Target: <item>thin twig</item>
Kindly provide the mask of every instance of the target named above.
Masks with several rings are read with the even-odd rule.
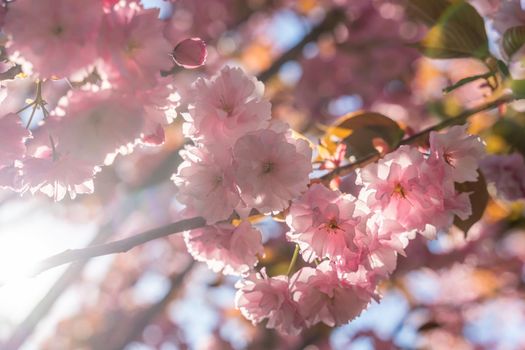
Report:
[[[333,8],[326,16],[322,22],[315,27],[307,34],[303,38],[298,44],[291,48],[273,62],[271,66],[257,75],[258,80],[265,82],[271,77],[277,73],[284,63],[294,59],[299,55],[307,44],[318,39],[323,34],[334,29],[334,28],[346,18],[344,12],[339,8]]]
[[[399,145],[408,145],[417,143],[422,139],[428,137],[428,134],[433,131],[438,131],[451,126],[456,125],[464,124],[469,117],[483,111],[494,109],[504,104],[517,100],[517,98],[511,95],[508,95],[475,108],[466,110],[456,116],[445,120],[433,126],[427,128],[401,141]],[[380,155],[378,152],[374,152],[363,157],[349,164],[339,167],[320,177],[320,180],[325,183],[330,181],[337,176],[343,176],[348,174],[359,168],[380,159]]]
[[[298,244],[296,244],[295,247],[292,258],[287,271],[287,276],[291,276],[290,275],[294,268],[299,254],[300,249]]]

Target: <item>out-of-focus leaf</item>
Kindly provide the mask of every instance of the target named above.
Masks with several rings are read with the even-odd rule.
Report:
[[[492,127],[492,136],[498,137],[506,143],[510,148],[519,152],[525,156],[525,137],[522,136],[525,135],[525,113],[518,113],[512,117],[507,117],[499,119]]]
[[[510,77],[510,73],[506,63],[501,60],[496,60],[496,66],[501,73],[502,73],[504,77]]]
[[[438,22],[440,17],[451,4],[448,0],[435,0],[431,1],[427,0],[407,0],[406,11],[408,16],[413,19],[421,22],[430,27],[434,26]]]
[[[429,31],[423,39],[415,45],[424,55],[433,58],[457,58],[474,57],[482,59],[490,56],[488,45],[488,41],[485,30],[483,19],[472,6],[465,1],[427,0],[408,0],[407,5],[407,10],[408,14],[424,23],[430,27]]]
[[[519,26],[513,27],[508,29],[504,34],[503,39],[503,47],[506,53],[509,57],[511,56],[522,47],[525,42],[525,26]]]
[[[353,155],[357,157],[365,156],[376,151],[374,144],[374,139],[382,139],[392,149],[397,147],[404,134],[403,130],[399,126],[395,121],[381,114],[372,112],[357,112],[348,114],[338,119],[334,125],[325,128],[325,133],[321,140],[321,145],[331,154],[335,153],[338,145],[342,142],[347,146],[347,152],[346,156]]]
[[[475,182],[469,182],[458,184],[456,184],[456,191],[463,193],[471,193],[469,195],[472,208],[472,214],[468,219],[462,220],[457,217],[454,220],[454,225],[460,229],[466,234],[473,225],[481,219],[489,201],[489,196],[486,182],[482,174],[478,171],[478,180]]]
[[[516,98],[525,98],[525,80],[508,80],[508,85],[512,91],[514,96],[516,96]]]

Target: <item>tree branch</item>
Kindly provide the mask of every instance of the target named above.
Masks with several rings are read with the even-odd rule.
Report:
[[[206,223],[202,217],[193,217],[195,218],[186,219],[147,231],[135,235],[127,238],[104,244],[89,246],[85,248],[67,250],[61,253],[52,256],[42,261],[38,264],[36,269],[31,272],[31,275],[36,275],[51,268],[72,262],[82,260],[86,260],[94,257],[126,252],[135,247],[156,239],[168,236],[172,234],[203,227]]]
[[[451,126],[456,125],[464,124],[468,118],[480,112],[493,109],[510,102],[517,100],[516,96],[508,95],[475,108],[466,110],[456,116],[445,120],[437,124],[427,128],[401,141],[398,146],[405,145],[415,144],[421,141],[421,139],[428,137],[428,134],[433,131],[438,131]],[[337,168],[318,178],[324,183],[331,181],[334,177],[346,175],[363,166],[376,161],[380,158],[380,154],[378,152],[374,152],[348,164]]]
[[[20,65],[16,65],[8,69],[7,71],[0,73],[0,81],[7,80],[11,80],[15,78],[18,74],[22,73],[22,69]]]
[[[176,222],[157,228],[120,240],[104,244],[96,245],[81,249],[68,250],[48,258],[40,262],[32,274],[35,275],[54,267],[76,261],[89,259],[93,257],[125,252],[135,247],[158,238],[165,237],[175,233],[198,228],[205,226],[206,222],[202,217],[196,217]],[[440,130],[453,125],[464,124],[469,117],[482,111],[493,109],[503,104],[516,100],[515,96],[509,95],[472,109],[466,110],[455,117],[446,120],[409,137],[399,143],[402,145],[406,145],[418,142],[422,137],[426,137],[432,131]],[[379,153],[372,153],[354,162],[338,168],[318,178],[323,182],[327,182],[337,176],[343,176],[366,164],[376,161],[380,157]]]
[[[318,39],[322,34],[333,29],[346,18],[344,13],[341,9],[336,7],[327,14],[322,22],[315,27],[307,34],[303,38],[300,42],[291,48],[274,61],[271,66],[257,75],[258,80],[265,82],[272,76],[278,72],[282,65],[298,56],[307,44]]]

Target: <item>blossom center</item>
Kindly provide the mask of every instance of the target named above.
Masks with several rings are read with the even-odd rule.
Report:
[[[333,218],[331,219],[326,224],[326,228],[329,233],[335,233],[335,231],[340,230],[339,224],[335,218]]]
[[[233,113],[234,108],[233,107],[230,103],[227,103],[224,97],[220,97],[220,108],[226,113],[228,117],[231,117]]]
[[[129,40],[125,48],[125,51],[128,56],[131,56],[135,54],[141,46],[138,42],[134,40]]]
[[[275,164],[273,162],[269,161],[268,161],[264,163],[263,164],[262,169],[262,173],[265,174],[271,173],[274,168],[275,168]]]
[[[54,36],[59,37],[64,32],[64,28],[61,24],[57,24],[51,28],[51,32]]]
[[[406,195],[405,190],[401,184],[399,183],[397,183],[394,188],[393,190],[393,194],[397,195],[403,198],[406,198]]]

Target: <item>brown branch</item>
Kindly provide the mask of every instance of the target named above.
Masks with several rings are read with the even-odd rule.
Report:
[[[7,80],[11,80],[15,78],[18,74],[22,73],[22,69],[20,65],[16,65],[8,69],[7,71],[0,73],[0,81]]]
[[[303,38],[300,42],[291,48],[274,61],[271,66],[257,75],[258,80],[265,82],[279,71],[283,64],[297,57],[308,43],[315,41],[324,33],[332,30],[347,17],[340,8],[334,8],[327,14],[322,22],[315,27],[307,34]]]
[[[433,131],[438,131],[454,125],[464,124],[468,118],[480,112],[490,110],[498,107],[504,104],[517,100],[517,98],[512,95],[508,95],[474,108],[466,110],[456,116],[445,120],[437,124],[427,128],[401,141],[398,146],[414,144],[418,143],[427,138],[429,133]],[[320,177],[320,180],[325,183],[330,181],[336,177],[347,175],[359,168],[376,161],[380,158],[380,154],[378,152],[374,152],[359,159],[351,163],[337,168]]]
[[[50,257],[40,262],[32,273],[32,275],[36,275],[42,272],[52,268],[72,262],[86,260],[95,257],[126,252],[133,248],[153,240],[171,235],[172,234],[201,227],[205,225],[205,220],[201,217],[193,217],[195,218],[186,219],[134,235],[130,237],[104,244],[89,246],[85,248],[68,250]]]

